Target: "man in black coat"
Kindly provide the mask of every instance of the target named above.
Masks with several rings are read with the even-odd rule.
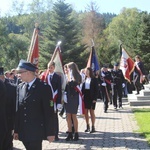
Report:
[[[18,139],[22,141],[24,145],[27,150],[42,150],[42,140],[47,139],[51,143],[54,139],[54,110],[52,98],[52,92],[50,86],[36,78],[35,73],[35,72],[37,68],[35,66],[28,62],[21,60],[18,66],[17,71],[18,69],[18,74],[22,81],[24,81],[24,82],[18,85],[17,92],[17,111],[15,124],[14,139]]]
[[[136,95],[139,94],[139,90],[140,91],[142,87],[142,83],[145,77],[145,71],[143,63],[141,60],[141,59],[138,55],[136,56],[135,57],[135,68],[133,74],[133,81],[135,88],[137,92]]]
[[[12,150],[13,148],[13,138],[14,122],[15,117],[16,105],[16,86],[12,85],[10,82],[9,83],[3,74],[1,75],[0,76],[0,81],[1,79],[4,83],[6,88],[6,94],[7,92],[6,99],[6,115],[7,125],[8,129],[6,133],[5,132],[5,137],[3,149],[6,150]],[[2,70],[3,72],[3,68],[0,68],[0,70]]]
[[[101,70],[100,81],[101,85],[102,97],[104,104],[104,111],[106,114],[108,107],[108,103],[111,102],[110,96],[111,84],[112,77],[111,76],[111,72],[109,71],[108,70],[106,66],[104,66]]]
[[[118,105],[117,102],[117,98],[119,98],[119,108],[122,108],[122,88],[126,87],[125,86],[125,79],[124,77],[121,69],[119,69],[119,63],[115,63],[114,66],[114,67],[111,72],[112,79],[111,84],[112,82],[112,94],[114,109],[117,109]]]
[[[0,150],[3,150],[4,145],[5,137],[7,131],[7,127],[6,112],[6,94],[7,96],[6,88],[2,80],[0,80]],[[0,68],[0,76],[4,74],[3,73]]]

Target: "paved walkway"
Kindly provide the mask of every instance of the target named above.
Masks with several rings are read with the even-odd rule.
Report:
[[[150,150],[150,148],[147,143],[145,139],[135,132],[138,128],[131,109],[127,102],[123,102],[123,109],[119,109],[118,111],[114,110],[112,105],[109,106],[108,113],[104,113],[103,110],[103,103],[100,101],[97,102],[95,113],[96,115],[96,122],[95,127],[97,132],[90,134],[92,133],[85,133],[84,131],[86,126],[84,118],[79,116],[78,118],[79,124],[79,132],[80,140],[78,141],[71,141],[67,142],[65,141],[67,128],[65,119],[59,118],[60,124],[60,136],[59,134],[60,140],[57,142],[50,143],[47,141],[43,141],[43,150],[96,150]],[[14,150],[23,150],[25,149],[21,142],[19,141],[14,141]]]

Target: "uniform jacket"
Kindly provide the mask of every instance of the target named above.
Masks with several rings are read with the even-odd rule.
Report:
[[[104,88],[105,90],[105,87],[101,85],[102,83],[106,83],[106,86],[108,90],[111,90],[111,83],[112,79],[111,72],[109,71],[104,72],[103,70],[103,74],[106,76],[102,77],[102,75],[99,80],[101,86],[101,88]]]
[[[98,94],[98,79],[97,78],[93,78],[91,79],[90,88],[90,94],[92,101],[95,100],[97,100]],[[85,86],[85,82],[84,81],[82,88],[82,92],[84,96]]]
[[[15,133],[19,133],[19,140],[28,142],[42,140],[46,138],[47,136],[54,135],[54,108],[52,104],[52,94],[50,86],[43,82],[38,79],[36,79],[34,83],[32,85],[27,94],[25,91],[25,83],[22,83],[18,85],[17,94],[17,99],[18,103],[17,110],[15,125]]]
[[[13,130],[14,128],[15,115],[16,107],[16,86],[12,85],[9,81],[8,83],[5,79],[4,83],[6,87],[7,93],[6,108],[7,121],[8,127],[9,130]]]
[[[6,88],[3,82],[3,81],[0,80],[0,150],[2,145],[2,140],[4,140],[4,135],[6,135],[7,127],[6,112],[6,96],[7,92],[6,94]]]
[[[112,70],[111,73],[112,79],[112,83],[113,83],[117,86],[122,87],[122,83],[125,83],[125,79],[121,69],[117,69],[119,70]]]
[[[141,61],[137,63],[138,68],[139,66],[140,72],[137,68],[136,66],[135,69],[134,71],[136,75],[140,76],[141,74],[144,75],[145,75],[145,71],[143,63]]]
[[[58,90],[58,95],[56,101],[57,104],[61,104],[62,93],[61,82],[61,78],[58,74],[54,73],[53,78],[52,76],[51,84],[55,93],[56,90]],[[49,80],[50,80],[50,79],[49,78]]]

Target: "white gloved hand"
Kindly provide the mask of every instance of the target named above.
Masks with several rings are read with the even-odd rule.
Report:
[[[105,77],[105,75],[102,71],[101,76],[104,77]]]
[[[106,86],[106,83],[103,83],[100,85],[105,86]]]
[[[122,83],[122,88],[126,87],[125,86],[125,83]]]
[[[65,92],[64,95],[64,102],[67,103],[67,96]]]
[[[57,104],[57,109],[61,109],[62,105],[63,104]]]

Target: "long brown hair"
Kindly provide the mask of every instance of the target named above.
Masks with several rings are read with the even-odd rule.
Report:
[[[72,70],[72,74],[74,78],[74,79],[79,85],[81,82],[81,75],[80,75],[78,67],[76,63],[72,62],[68,63],[67,65],[70,70]]]
[[[94,78],[94,74],[92,69],[93,68],[89,67],[85,69],[89,70],[89,76],[92,78]]]

